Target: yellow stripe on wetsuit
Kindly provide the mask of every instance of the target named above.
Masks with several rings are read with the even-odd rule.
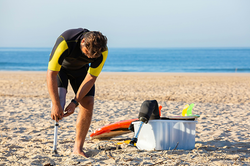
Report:
[[[96,68],[89,67],[88,72],[90,74],[97,77],[101,72],[103,67],[108,55],[108,50],[103,52],[102,53],[103,59],[100,65]]]
[[[62,40],[58,46],[57,47],[53,55],[50,56],[52,56],[51,60],[50,60],[48,65],[48,69],[54,71],[60,71],[61,67],[61,65],[59,63],[59,59],[63,52],[68,49],[68,46],[65,40]]]

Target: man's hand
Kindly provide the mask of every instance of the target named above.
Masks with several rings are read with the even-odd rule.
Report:
[[[51,113],[51,117],[52,119],[57,121],[57,122],[63,118],[63,110],[61,106],[56,106],[52,105]]]
[[[65,112],[63,116],[64,117],[66,117],[74,113],[76,105],[72,102],[70,103],[68,103],[70,104],[66,107]]]

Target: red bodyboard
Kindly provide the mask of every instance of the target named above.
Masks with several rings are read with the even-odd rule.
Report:
[[[125,120],[117,122],[107,125],[104,126],[96,130],[92,133],[90,135],[91,138],[94,139],[101,139],[110,138],[127,133],[132,132],[128,129],[131,123],[138,120],[138,118],[135,119]]]

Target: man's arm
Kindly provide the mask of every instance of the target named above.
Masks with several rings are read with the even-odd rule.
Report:
[[[96,76],[92,76],[92,75],[88,73],[85,78],[81,85],[80,86],[75,98],[76,101],[80,102],[90,90],[93,86],[97,78]]]
[[[62,119],[63,117],[63,110],[60,104],[59,96],[58,94],[57,77],[58,71],[52,71],[48,69],[47,72],[47,85],[48,89],[52,102],[51,117],[52,119],[57,121]]]
[[[92,75],[88,73],[85,78],[83,82],[81,84],[75,97],[75,99],[77,102],[81,102],[81,101],[90,90],[93,86],[97,78],[96,76],[92,76]],[[75,104],[71,102],[66,108],[65,111],[64,117],[66,117],[70,115],[75,112],[74,111],[76,106]]]

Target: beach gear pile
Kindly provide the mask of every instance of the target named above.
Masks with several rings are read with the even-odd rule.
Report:
[[[127,140],[123,143],[127,143],[131,146],[135,146],[139,149],[146,150],[158,150],[181,149],[193,149],[195,144],[195,126],[197,122],[197,118],[201,116],[192,114],[192,110],[195,104],[185,105],[182,111],[181,116],[177,116],[161,117],[161,112],[162,106],[158,106],[158,102],[155,100],[147,100],[142,103],[140,109],[138,118],[116,122],[116,123],[109,124],[102,127],[91,133],[90,137],[93,139],[109,139],[113,137],[131,132],[134,132],[134,137],[129,141]]]

